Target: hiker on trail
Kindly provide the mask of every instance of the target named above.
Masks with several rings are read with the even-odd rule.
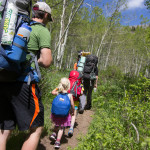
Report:
[[[77,61],[74,65],[74,70],[77,70],[78,66],[78,63],[81,57],[82,53],[81,49],[79,52],[78,50],[78,56]]]
[[[75,105],[74,114],[71,119],[71,124],[68,134],[68,136],[72,137],[73,135],[73,131],[76,119],[78,113],[79,103],[79,98],[81,94],[83,94],[81,83],[82,76],[81,73],[75,70],[73,70],[69,73],[70,89],[69,88],[68,93],[70,93],[73,95],[74,105]]]
[[[41,95],[40,90],[36,81],[37,80],[30,80],[30,84],[23,80],[27,77],[29,78],[28,73],[24,78],[20,78],[19,81],[9,82],[0,82],[0,120],[0,150],[6,150],[6,144],[9,136],[12,130],[16,128],[16,124],[19,130],[23,131],[30,130],[30,133],[27,139],[26,138],[21,149],[24,150],[36,150],[44,124],[44,108],[41,99]],[[52,61],[51,49],[50,40],[51,42],[50,33],[45,26],[48,22],[52,20],[51,15],[51,8],[44,2],[37,2],[33,7],[33,14],[32,18],[34,23],[31,27],[32,29],[28,45],[28,51],[33,52],[31,53],[38,54],[38,63],[41,67],[48,68]],[[29,0],[22,1],[18,0],[18,3],[21,9],[24,8],[28,8],[27,4],[30,5],[31,1]],[[28,67],[29,60],[25,62]],[[34,63],[31,65],[34,66]]]
[[[83,83],[84,91],[82,96],[80,96],[80,104],[79,113],[81,113],[81,115],[84,111],[84,109],[86,110],[90,110],[92,105],[92,94],[93,88],[97,88],[98,76],[98,70],[97,63],[98,65],[98,60],[97,56],[90,54],[91,55],[87,55],[86,58],[83,71]]]
[[[55,142],[55,148],[60,148],[60,142],[64,131],[66,126],[67,127],[70,126],[71,118],[71,117],[70,113],[74,115],[74,104],[72,94],[68,94],[67,92],[70,88],[70,82],[68,78],[61,78],[60,82],[57,88],[55,88],[52,92],[53,95],[57,95],[54,99],[52,103],[51,114],[51,119],[52,121],[55,125],[52,135],[50,136],[50,140],[53,142]],[[69,114],[69,110],[70,112]]]

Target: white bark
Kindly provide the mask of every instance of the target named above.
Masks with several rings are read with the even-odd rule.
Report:
[[[73,57],[73,49],[71,49],[71,53],[68,65],[69,65],[68,68],[70,68],[71,63],[72,65]],[[68,57],[69,57],[69,56],[68,55]]]
[[[59,67],[61,70],[62,62],[63,64],[63,59],[65,48],[67,41],[68,37],[69,27],[75,15],[80,7],[84,0],[82,0],[74,12],[75,3],[76,5],[76,0],[74,1],[71,11],[69,18],[68,23],[64,31],[64,22],[66,7],[66,0],[64,0],[63,3],[63,10],[61,18],[61,25],[59,39],[56,49],[56,50],[58,49],[57,59],[57,63],[56,67]]]
[[[147,77],[149,77],[149,72],[147,68],[145,71],[145,77],[149,78]]]
[[[58,45],[57,58],[57,62],[56,67],[59,67],[59,63],[61,58],[61,53],[62,41],[61,37],[62,37],[64,30],[64,22],[66,7],[66,0],[64,0],[63,3],[63,8],[62,12],[60,26],[61,24],[60,28],[59,41],[60,44]]]
[[[131,121],[131,124],[135,130],[136,131],[137,139],[137,143],[139,143],[139,133],[137,128]]]
[[[137,74],[138,77],[141,69],[141,68],[143,60],[143,56],[142,55],[139,67]]]
[[[111,51],[112,39],[111,40],[108,52],[106,59],[105,65],[104,67],[106,70],[106,66],[107,67],[110,54]]]
[[[138,60],[136,56],[135,61],[135,75],[137,75],[138,67]]]
[[[107,28],[105,31],[105,32],[102,37],[100,44],[98,48],[97,53],[96,55],[98,56],[96,57],[100,56],[100,55],[102,51],[102,44],[107,34],[109,29]]]

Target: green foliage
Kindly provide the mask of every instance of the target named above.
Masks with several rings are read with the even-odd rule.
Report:
[[[150,9],[150,0],[145,0],[145,4],[147,7],[147,9]]]
[[[98,150],[96,149],[102,150],[106,149],[107,150],[113,150],[128,149],[137,150],[146,149],[146,150],[150,149],[150,123],[149,119],[150,109],[150,80],[141,75],[138,78],[136,77],[124,75],[117,76],[117,72],[119,72],[119,70],[114,71],[111,67],[109,70],[102,72],[99,80],[102,80],[99,86],[97,92],[93,96],[93,101],[92,101],[95,112],[93,117],[93,121],[90,127],[87,135],[85,138],[81,139],[79,145],[74,149],[81,150],[91,150],[89,149]],[[108,75],[104,76],[107,71]],[[115,73],[114,77],[112,75]]]
[[[129,76],[129,74],[123,75],[118,68],[113,67],[109,67],[109,69],[102,71],[99,77],[99,80],[97,92],[93,93],[93,98],[92,102],[94,111],[93,120],[89,128],[88,133],[84,138],[79,138],[79,143],[75,150],[122,150],[126,149],[133,150],[146,150],[150,149],[150,123],[149,119],[150,109],[150,80],[141,75],[138,77]],[[68,77],[69,73],[69,70],[64,72],[56,70],[52,65],[51,70],[47,70],[43,69],[42,72],[43,79],[40,85],[43,95],[42,99],[44,103],[45,111],[45,120],[43,136],[50,134],[52,125],[50,119],[51,107],[51,103],[54,97],[50,93],[58,84],[60,79],[63,77]],[[18,150],[20,149],[22,144],[28,133],[23,133],[16,130],[13,135],[9,140],[8,145],[9,149],[11,147],[12,150],[16,150],[14,145],[19,141]]]
[[[147,24],[150,20],[146,17],[145,18],[142,14],[140,17],[142,26],[143,24]]]

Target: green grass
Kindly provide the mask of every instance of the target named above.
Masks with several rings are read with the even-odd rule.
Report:
[[[92,122],[89,128],[88,133],[83,139],[79,139],[79,142],[75,150],[127,150],[125,149],[132,150],[148,150],[150,147],[150,123],[149,119],[150,109],[149,111],[150,104],[149,100],[150,90],[149,86],[150,80],[142,76],[138,78],[136,77],[129,77],[120,73],[120,71],[115,71],[112,69],[100,73],[98,84],[98,88],[96,93],[93,92],[92,98],[93,108],[95,114]],[[43,78],[42,82],[40,84],[42,91],[42,99],[45,109],[45,119],[43,136],[50,134],[52,125],[50,118],[51,110],[51,104],[54,97],[50,92],[58,85],[59,81],[62,77],[68,77],[70,70],[66,71],[58,71],[54,69],[49,71],[42,70]],[[8,145],[8,150],[19,150],[25,138],[27,137],[28,133],[20,132],[17,129],[13,134],[9,140]],[[133,123],[137,128],[140,135],[140,139],[137,143],[137,136],[136,132],[131,123]],[[17,149],[15,145],[18,145]]]

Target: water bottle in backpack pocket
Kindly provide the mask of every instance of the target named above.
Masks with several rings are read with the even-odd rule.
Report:
[[[5,13],[5,9],[4,12],[3,12],[5,16],[5,19],[3,23],[1,23],[5,25],[2,25],[3,29],[2,35],[1,44],[6,45],[12,45],[12,44],[14,37],[16,29],[16,25],[18,13],[18,9],[13,2],[8,2],[7,4],[4,4],[6,3],[2,1],[2,4],[0,5],[4,5],[2,8],[4,8],[5,5],[6,5],[7,5],[7,9]]]
[[[71,107],[71,103],[67,93],[61,93],[55,97],[52,103],[52,106],[51,110],[52,114],[56,115],[54,116],[62,117],[66,117],[69,113],[69,111]]]
[[[7,47],[5,48],[6,52],[7,55],[10,60],[20,63],[25,61],[26,59],[27,49],[27,45],[29,38],[31,30],[32,30],[31,27],[30,27],[25,23],[23,23],[19,28],[17,32],[17,33],[14,38],[13,44],[10,48],[10,45],[7,50]]]

